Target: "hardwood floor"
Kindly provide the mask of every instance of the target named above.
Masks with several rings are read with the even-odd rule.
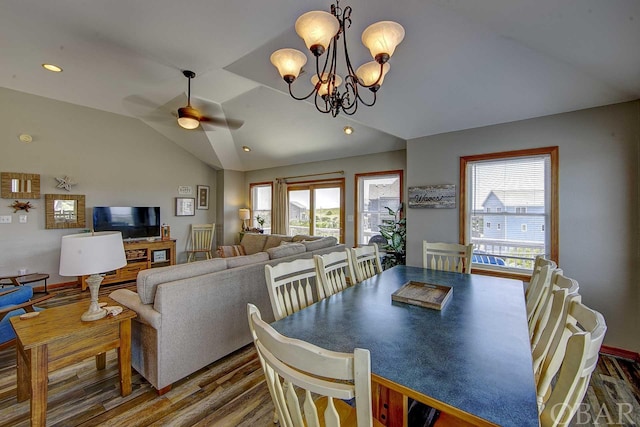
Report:
[[[273,407],[254,348],[249,345],[206,367],[173,385],[172,391],[160,397],[146,380],[133,371],[133,392],[125,398],[120,396],[116,352],[111,350],[107,355],[107,368],[102,371],[96,371],[93,357],[67,368],[52,372],[49,376],[47,426],[56,426],[265,426],[272,426]],[[572,425],[596,426],[605,425],[640,425],[640,363],[602,355],[593,377],[581,412],[574,419]],[[29,426],[29,401],[16,403],[15,346],[0,352],[0,426]],[[88,292],[80,293],[78,289],[69,289],[56,292],[56,297],[46,303],[48,307],[68,304],[88,297]],[[101,288],[101,295],[107,295],[118,287],[132,287],[131,283]]]

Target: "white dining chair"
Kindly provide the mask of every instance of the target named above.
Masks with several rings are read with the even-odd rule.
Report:
[[[374,276],[382,272],[382,268],[380,260],[380,256],[377,244],[373,243],[372,244],[355,248],[350,248],[352,265],[355,272],[355,278],[358,283]]]
[[[268,265],[265,266],[265,277],[269,295],[275,319],[279,320],[312,304],[326,297],[324,291],[318,282],[315,261],[312,259],[297,259],[290,262],[283,262],[274,266]]]
[[[605,320],[600,313],[585,306],[578,295],[569,298],[570,301],[565,319],[555,335],[549,353],[543,362],[537,384],[537,397],[540,413],[541,424],[545,427],[567,425],[571,420],[586,393],[591,375],[596,367],[600,349],[607,329]]]
[[[556,268],[552,274],[551,278],[549,291],[547,297],[540,303],[542,304],[539,316],[533,330],[533,334],[531,338],[531,344],[533,352],[537,348],[544,335],[552,334],[559,325],[560,318],[564,313],[565,302],[568,297],[577,295],[579,291],[579,285],[577,281],[563,275],[562,269]],[[565,289],[567,291],[557,294],[557,291]],[[554,299],[559,299],[562,301],[555,302],[554,308]]]
[[[351,257],[348,250],[343,251],[337,251],[322,255],[314,255],[314,259],[316,264],[318,280],[324,291],[325,296],[327,297],[343,290],[355,283],[352,272]]]
[[[370,352],[365,349],[356,348],[352,353],[343,353],[331,351],[300,340],[288,338],[280,334],[262,319],[258,308],[252,304],[247,304],[247,311],[249,324],[253,339],[271,396],[275,406],[280,426],[285,427],[302,427],[323,426],[334,427],[350,425],[361,427],[368,427],[379,424],[373,417],[372,405]],[[355,408],[344,401],[355,399]]]
[[[529,300],[529,294],[536,291],[538,286],[538,276],[540,271],[543,266],[547,265],[551,265],[553,270],[558,267],[555,262],[549,259],[544,258],[544,256],[538,255],[535,259],[531,277],[528,285],[525,290],[525,299]]]
[[[550,264],[546,264],[536,271],[532,277],[532,283],[534,286],[525,298],[530,339],[533,337],[536,325],[542,314],[544,303],[548,297],[551,289],[551,279],[553,274],[556,269],[555,263],[551,262]]]
[[[464,245],[452,243],[428,242],[424,239],[423,244],[423,267],[435,270],[450,271],[471,274],[471,261],[473,250],[473,244]]]

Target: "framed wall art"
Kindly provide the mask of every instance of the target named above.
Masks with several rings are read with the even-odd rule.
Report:
[[[198,197],[197,204],[197,209],[209,209],[209,197],[210,187],[205,185],[197,185],[197,193]]]
[[[434,185],[415,187],[409,187],[408,192],[409,200],[408,204],[409,208],[456,208],[456,186],[452,184],[447,184],[445,185]]]
[[[195,198],[182,198],[178,197],[176,200],[176,216],[195,216]]]
[[[85,195],[57,194],[45,194],[45,229],[52,229],[84,228],[86,226],[85,217]]]

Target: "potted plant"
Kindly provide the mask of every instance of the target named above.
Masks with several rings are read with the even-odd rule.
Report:
[[[261,216],[262,215],[257,215],[256,218],[256,222],[260,225],[259,232],[262,233],[264,232],[264,228],[263,228],[265,220],[265,217]]]
[[[385,208],[393,219],[383,219],[379,228],[381,235],[386,239],[387,243],[382,245],[382,249],[386,251],[382,261],[383,263],[383,269],[387,269],[397,265],[405,265],[406,261],[406,218],[402,217],[403,207],[402,203],[396,211],[388,207]]]

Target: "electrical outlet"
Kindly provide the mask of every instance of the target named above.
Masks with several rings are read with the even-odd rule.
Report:
[[[22,223],[27,223],[27,217],[28,219],[27,215],[20,215],[19,218],[19,222]]]
[[[1,216],[0,217],[0,224],[9,224],[12,222],[12,218],[11,215],[3,215]]]

